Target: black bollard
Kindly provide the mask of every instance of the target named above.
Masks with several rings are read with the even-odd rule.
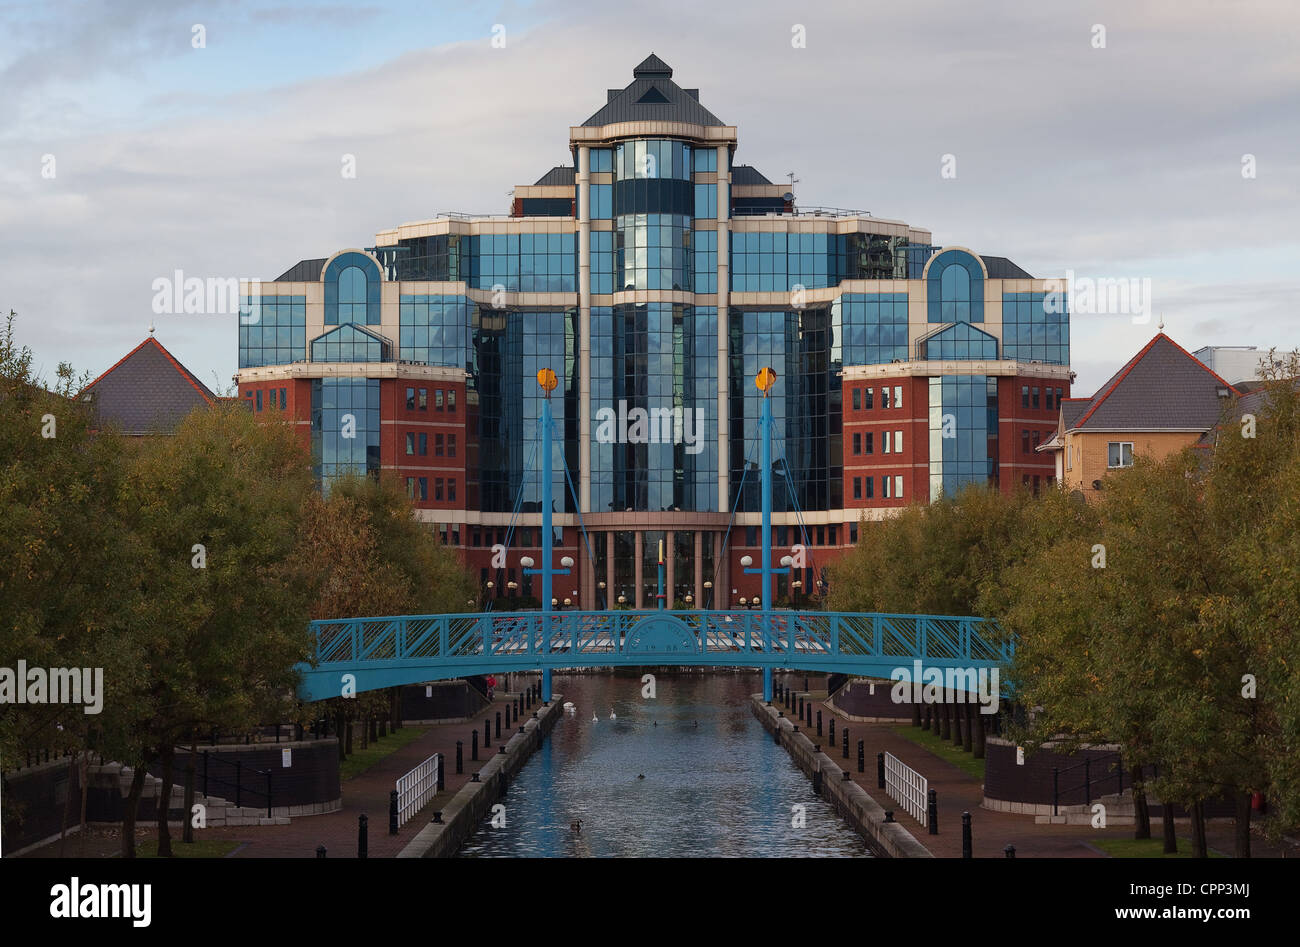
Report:
[[[779,746],[781,741],[780,738],[780,729],[778,725],[773,731],[774,743]]]
[[[832,751],[835,744],[835,719],[832,717],[829,722],[829,741]]]
[[[843,729],[843,738],[842,742],[843,746],[842,755],[842,759],[849,759],[849,728],[845,727]]]
[[[857,751],[858,773],[865,773],[865,764],[864,741],[859,740],[857,746]]]
[[[437,770],[436,791],[443,791],[445,788],[445,769],[446,771],[445,761],[440,757],[438,761]],[[458,746],[458,756],[460,749]]]
[[[963,811],[962,816],[962,855],[963,859],[971,859],[973,856],[973,851],[971,829],[971,816],[969,811]]]
[[[885,810],[885,817],[884,821],[887,823],[892,823],[896,821],[894,818],[894,810]]]
[[[316,858],[323,859],[327,857],[327,848],[322,844],[317,846],[316,853]]]
[[[471,775],[471,782],[477,783],[481,781],[480,780],[479,774],[480,773],[476,772]]]
[[[881,751],[877,756],[878,770],[878,788],[882,789],[886,788],[885,754]]]
[[[497,739],[500,739],[501,733],[501,718],[502,716],[501,711],[496,711],[495,720],[495,735]]]
[[[368,820],[366,814],[361,814],[358,818],[358,857],[363,859],[368,857]]]
[[[928,831],[930,835],[938,835],[938,825],[937,800],[936,791],[933,789],[928,789],[928,796],[927,811]]]
[[[841,771],[842,773],[842,781],[851,781],[851,772],[847,769],[845,769]]]
[[[1017,856],[1015,855],[1016,849],[1013,845],[1008,844],[1004,849],[1004,856],[1009,859],[1013,859]]]
[[[823,777],[820,770],[815,770],[812,775],[812,786],[814,793],[820,796],[822,789]]]
[[[458,775],[463,774],[463,741],[458,740],[456,743],[456,772]]]
[[[390,791],[389,830],[389,835],[394,835],[398,833],[399,829],[399,792],[395,789]]]
[[[479,748],[478,731],[476,729],[472,731],[471,750],[471,760],[478,761],[479,757]],[[460,773],[459,768],[457,773]]]
[[[491,720],[489,718],[484,720],[483,747],[485,752],[491,741]]]
[[[820,709],[816,713],[816,731],[818,736],[822,736],[822,713]]]
[[[433,813],[432,824],[443,824],[442,814],[442,810],[438,810]]]

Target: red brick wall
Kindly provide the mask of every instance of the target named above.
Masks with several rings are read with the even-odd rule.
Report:
[[[466,452],[469,446],[466,434],[466,404],[464,383],[398,379],[381,380],[381,465],[392,470],[404,481],[408,478],[416,480],[415,508],[459,510],[466,509]],[[427,499],[420,500],[418,490],[418,478],[427,480]],[[415,389],[415,406],[408,408],[407,389]],[[407,453],[407,434],[414,435],[413,455]],[[420,434],[426,437],[425,453],[420,455]],[[425,408],[420,408],[420,391],[425,393]],[[442,456],[438,456],[440,437]],[[453,437],[455,456],[451,455]],[[455,499],[450,499],[454,485]],[[439,500],[439,480],[442,488]]]
[[[928,384],[925,378],[901,377],[897,378],[843,382],[843,412],[844,504],[847,509],[902,507],[913,501],[928,502]],[[903,496],[885,498],[882,480],[884,476],[903,478]],[[854,478],[864,479],[862,499],[855,499],[853,486]],[[862,407],[855,411],[853,407],[853,389],[863,390]],[[863,454],[857,455],[853,453],[854,434],[861,434]],[[890,392],[891,407],[882,409],[882,388]],[[903,408],[897,408],[893,397],[895,387],[901,390]],[[888,454],[883,451],[885,431],[890,433],[891,449]],[[865,480],[873,477],[873,496],[867,498]],[[896,435],[900,429],[903,433],[902,452],[897,451]],[[866,434],[872,435],[872,454],[866,454]],[[866,408],[866,389],[872,390],[872,408]]]
[[[1040,490],[1055,474],[1055,454],[1048,452],[1034,452],[1033,434],[1038,433],[1040,444],[1050,439],[1056,428],[1059,412],[1055,392],[1058,387],[1065,398],[1070,396],[1069,383],[1050,381],[1039,378],[1007,377],[999,379],[998,400],[999,434],[998,460],[1000,487],[1005,492],[1011,492],[1023,485],[1025,476],[1029,476],[1031,489],[1035,475],[1039,478]],[[1023,406],[1022,389],[1025,385],[1030,388],[1030,407]],[[1053,391],[1052,408],[1047,408],[1044,390],[1050,386]],[[1026,429],[1030,432],[1029,453],[1024,452],[1023,433]],[[1036,387],[1039,393],[1038,408],[1034,407],[1032,394]]]

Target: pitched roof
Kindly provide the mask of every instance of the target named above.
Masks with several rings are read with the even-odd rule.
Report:
[[[1066,398],[1061,402],[1061,407],[1065,430],[1072,430],[1075,422],[1084,412],[1092,400],[1088,398]]]
[[[92,400],[95,414],[95,426],[100,429],[116,423],[125,434],[139,435],[173,431],[181,419],[196,407],[214,404],[218,398],[151,335],[85,388],[78,396],[79,400]]]
[[[302,260],[276,278],[275,281],[306,282],[319,281],[327,258]]]
[[[610,89],[607,104],[581,124],[585,126],[600,126],[622,122],[645,121],[671,121],[707,126],[722,126],[724,123],[698,102],[698,90],[685,90],[672,81],[673,70],[653,53],[633,69],[633,82],[620,91]]]
[[[1033,277],[1026,271],[1007,258],[980,254],[987,270],[990,279],[1032,279]]]
[[[1066,416],[1066,430],[1088,429],[1104,431],[1208,430],[1216,424],[1222,413],[1224,404],[1218,393],[1221,388],[1236,395],[1234,388],[1163,333],[1159,333],[1088,400],[1075,421]],[[1062,411],[1066,412],[1071,399],[1063,404]]]
[[[753,167],[748,165],[734,165],[731,170],[731,181],[733,185],[769,185],[773,183]]]
[[[574,185],[576,180],[576,168],[572,166],[555,166],[536,181],[534,186],[551,186],[555,185],[568,186]]]

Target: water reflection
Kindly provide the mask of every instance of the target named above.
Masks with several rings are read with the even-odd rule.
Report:
[[[811,785],[750,713],[749,696],[762,686],[757,675],[658,675],[656,700],[642,700],[640,676],[607,675],[556,677],[554,689],[576,705],[576,713],[565,715],[508,790],[505,828],[493,828],[487,820],[461,850],[466,857],[609,857],[870,856],[862,840],[812,792]],[[803,828],[792,827],[794,805],[805,805]],[[576,820],[582,821],[580,833],[570,828]]]

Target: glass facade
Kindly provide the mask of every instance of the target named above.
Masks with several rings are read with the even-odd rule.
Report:
[[[381,272],[375,261],[365,254],[353,251],[340,254],[328,263],[324,272],[324,325],[331,326],[352,323],[363,325],[379,325],[381,321]]]
[[[1039,361],[1048,364],[1069,365],[1069,323],[1068,300],[1059,305],[1063,312],[1048,311],[1053,307],[1046,302],[1049,295],[1041,292],[1003,293],[1003,350],[1005,358],[1028,362]]]
[[[947,250],[940,253],[931,261],[927,279],[928,322],[935,323],[972,322],[979,323],[984,322],[983,299],[983,269],[979,261],[970,254],[960,250]]]
[[[903,361],[908,360],[908,295],[904,293],[882,293],[878,294],[843,294],[832,306],[832,319],[844,366],[890,363],[896,360]]]
[[[238,368],[246,368],[285,364],[303,360],[306,356],[306,297],[301,295],[293,296],[263,296],[244,296],[241,305],[238,335]]]
[[[717,480],[716,415],[716,308],[663,303],[592,308],[592,507],[595,512],[620,511],[712,510],[716,503]]]
[[[731,313],[730,420],[730,471],[731,503],[735,504],[744,477],[740,511],[761,511],[758,432],[763,398],[753,381],[760,367],[771,367],[778,376],[778,386],[772,398],[774,487],[773,511],[814,510],[842,507],[842,445],[840,365],[834,360],[832,314],[828,307],[788,311],[733,309]],[[793,482],[794,496],[790,491],[785,471]]]
[[[576,233],[525,234],[489,234],[464,238],[469,240],[468,275],[462,267],[462,278],[477,289],[488,289],[501,285],[508,292],[576,292]]]
[[[998,417],[996,376],[974,376],[938,376],[929,378],[929,453],[930,499],[935,500],[942,494],[951,495],[968,483],[998,483]]]
[[[930,360],[997,360],[997,338],[966,323],[957,323],[928,337],[921,345],[921,357]]]
[[[332,478],[348,473],[377,476],[380,465],[380,383],[378,379],[356,378],[312,379],[311,444],[314,469],[325,490]]]
[[[470,368],[472,364],[471,335],[472,312],[476,306],[466,297],[454,295],[421,295],[414,294],[400,296],[399,319],[399,359],[437,366]]]
[[[311,342],[311,362],[379,362],[391,360],[391,347],[387,341],[350,323],[321,335]]]

